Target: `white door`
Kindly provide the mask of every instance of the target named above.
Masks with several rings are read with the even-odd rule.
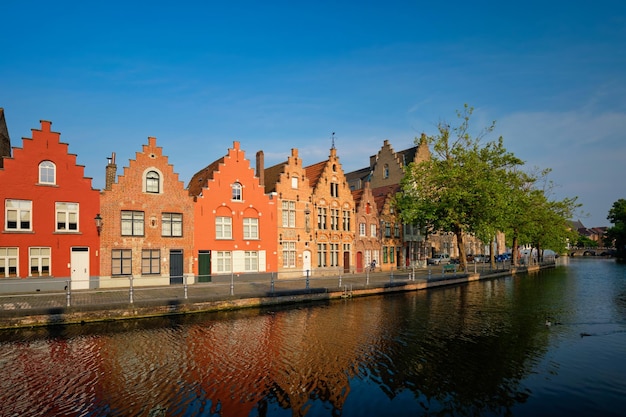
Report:
[[[311,252],[307,250],[306,249],[303,253],[303,275],[307,277],[307,271],[309,271],[308,273],[309,277],[311,274],[310,269],[311,271]]]
[[[71,247],[71,290],[84,289],[89,289],[89,247]]]

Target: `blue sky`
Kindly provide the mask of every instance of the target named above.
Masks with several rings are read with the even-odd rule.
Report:
[[[587,216],[578,216],[586,226],[608,226],[607,213],[615,201],[626,196],[626,1],[583,2],[555,1],[496,2],[488,1],[285,2],[135,1],[19,1],[3,2],[1,9],[0,106],[4,108],[13,147],[19,145],[42,120],[50,120],[97,188],[103,188],[106,157],[116,152],[119,171],[153,135],[185,185],[194,173],[224,154],[238,140],[253,164],[256,151],[264,150],[266,167],[284,161],[292,148],[298,148],[306,166],[327,159],[334,131],[335,144],[345,172],[365,167],[387,138],[397,151],[412,147],[420,133],[435,134],[438,121],[456,122],[455,112],[466,103],[475,108],[472,124],[477,130],[496,120],[495,134],[487,139],[503,136],[505,147],[526,162],[526,168],[552,168],[553,198],[578,197]]]

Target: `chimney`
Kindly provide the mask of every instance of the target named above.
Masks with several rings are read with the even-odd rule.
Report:
[[[111,190],[112,184],[114,184],[116,180],[116,171],[117,167],[115,161],[115,153],[113,152],[111,157],[107,157],[108,163],[106,167],[105,176],[105,190]]]
[[[264,154],[262,150],[257,152],[256,157],[256,175],[259,179],[260,186],[263,187],[265,186],[264,181]]]

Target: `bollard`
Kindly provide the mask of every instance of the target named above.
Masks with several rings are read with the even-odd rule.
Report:
[[[234,272],[231,272],[230,292],[230,296],[234,296]]]
[[[188,299],[188,291],[187,276],[185,275],[183,275],[184,289],[184,299]]]
[[[342,277],[340,272],[339,277],[339,288],[341,288],[342,284]]]
[[[67,307],[70,307],[71,305],[71,281],[67,280],[66,281],[66,303]]]
[[[306,270],[306,282],[305,280],[306,289],[309,289],[309,284],[310,286],[309,279],[309,274],[310,270]]]
[[[430,280],[431,278],[432,271],[432,267],[428,267],[428,273],[427,280]]]
[[[274,294],[275,289],[274,276],[274,272],[272,272],[271,275],[271,294]]]
[[[366,285],[369,285],[369,269],[366,269]]]
[[[393,282],[393,268],[390,272],[390,283]]]
[[[134,302],[134,295],[133,280],[133,276],[130,276],[129,281],[130,279],[129,294],[129,301],[132,305]]]

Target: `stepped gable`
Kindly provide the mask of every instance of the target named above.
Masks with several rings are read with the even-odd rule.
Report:
[[[214,173],[219,170],[220,165],[224,164],[224,157],[222,157],[196,173],[192,177],[189,183],[187,188],[190,195],[194,197],[197,197],[201,195],[203,189],[208,187],[208,181],[214,179]]]
[[[5,118],[4,109],[0,107],[0,168],[3,168],[3,164],[4,158],[11,158],[11,146],[10,139],[6,122]]]
[[[358,207],[364,194],[364,188],[360,188],[362,189],[353,190],[352,193],[353,198],[355,205],[355,207]]]
[[[395,195],[402,190],[399,184],[390,185],[378,187],[372,190],[372,194],[373,194],[376,205],[380,214],[381,214],[386,202],[388,198],[395,196]]]
[[[284,170],[287,165],[287,162],[283,162],[268,168],[264,169],[264,175],[265,183],[264,185],[265,189],[265,193],[269,194],[272,192],[276,192],[276,186],[279,180],[282,173],[284,173]]]

